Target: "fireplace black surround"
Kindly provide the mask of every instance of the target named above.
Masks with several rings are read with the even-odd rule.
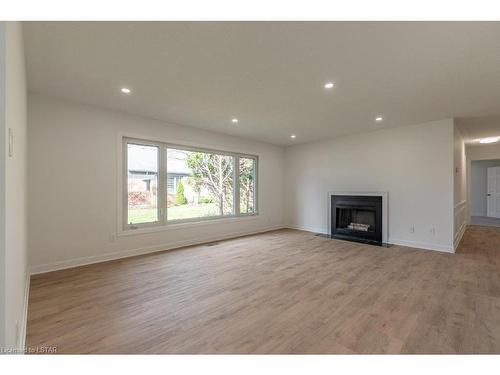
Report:
[[[331,195],[331,237],[333,238],[353,241],[377,245],[382,245],[382,196]]]

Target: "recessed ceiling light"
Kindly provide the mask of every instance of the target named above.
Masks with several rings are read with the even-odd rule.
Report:
[[[379,122],[383,121],[383,117],[381,116],[379,116],[375,118],[375,121]]]
[[[237,118],[233,118],[231,121],[234,123],[238,123],[238,119]]]
[[[295,136],[297,135],[293,134],[289,136],[291,137],[290,138],[294,139],[297,137]]]
[[[327,82],[326,84],[325,82],[324,88],[326,89],[330,89],[334,87],[334,83],[332,82]]]
[[[131,92],[132,91],[128,88],[126,87],[122,87],[120,91],[125,94],[130,94]]]
[[[486,137],[488,138],[479,139],[479,143],[485,144],[498,142],[500,139],[500,137]]]

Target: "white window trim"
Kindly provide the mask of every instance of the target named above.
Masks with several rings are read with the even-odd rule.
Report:
[[[229,221],[238,221],[246,219],[256,218],[259,214],[259,156],[251,153],[234,152],[203,145],[198,146],[182,142],[163,140],[153,140],[149,137],[133,135],[120,134],[118,144],[118,207],[117,211],[118,221],[117,236],[126,236],[136,234],[142,234],[209,224],[219,224]],[[165,194],[160,194],[158,203],[159,217],[158,222],[151,223],[135,224],[131,227],[128,222],[128,197],[127,144],[130,143],[159,147],[158,176],[158,192],[167,187],[167,148],[177,148],[182,150],[215,153],[234,157],[233,173],[234,173],[233,215],[222,215],[171,221],[167,220],[168,211]],[[240,213],[239,200],[239,157],[255,159],[254,170],[254,203],[255,211],[250,213]]]

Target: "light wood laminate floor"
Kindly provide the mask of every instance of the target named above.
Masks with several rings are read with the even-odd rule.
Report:
[[[197,246],[33,276],[30,289],[27,346],[57,346],[58,353],[500,353],[500,228],[468,227],[456,255],[396,246],[385,248],[334,240],[295,230],[281,230],[221,242],[213,246]]]

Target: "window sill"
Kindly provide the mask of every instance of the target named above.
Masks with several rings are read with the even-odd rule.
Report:
[[[125,237],[167,231],[183,229],[201,226],[207,226],[221,224],[225,224],[233,222],[237,222],[251,220],[255,220],[259,218],[259,214],[253,214],[251,215],[247,215],[226,217],[222,218],[210,219],[199,221],[171,223],[165,225],[157,226],[144,227],[136,229],[122,230],[117,232],[116,237]]]

